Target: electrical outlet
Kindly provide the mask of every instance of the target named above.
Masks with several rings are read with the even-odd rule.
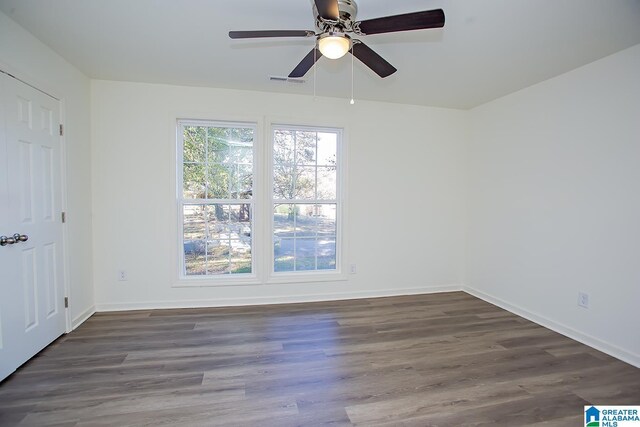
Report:
[[[119,270],[118,273],[118,281],[127,281],[127,274],[125,270]]]
[[[350,267],[350,274],[356,274],[357,270],[356,268],[356,264],[351,264]]]
[[[578,295],[578,306],[588,309],[589,307],[589,294],[588,294],[584,292],[579,292]]]

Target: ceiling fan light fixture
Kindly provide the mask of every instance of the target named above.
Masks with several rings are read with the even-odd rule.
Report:
[[[322,35],[318,41],[318,47],[322,55],[330,59],[338,59],[344,56],[348,52],[351,47],[351,41],[349,37],[342,33],[337,33],[331,32]]]

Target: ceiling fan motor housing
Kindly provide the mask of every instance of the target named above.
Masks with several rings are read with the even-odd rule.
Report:
[[[340,18],[344,20],[349,21],[347,20],[355,21],[358,9],[356,2],[353,0],[338,0],[338,5],[340,12]]]
[[[356,19],[358,7],[354,0],[337,0],[339,12],[339,22],[328,21],[321,18],[314,1],[312,0],[314,17],[315,17],[316,29],[321,32],[336,30],[350,31]]]

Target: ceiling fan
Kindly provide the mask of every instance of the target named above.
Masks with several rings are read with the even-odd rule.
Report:
[[[247,31],[230,31],[228,36],[232,39],[280,37],[316,37],[317,45],[304,58],[289,75],[290,78],[301,78],[309,71],[320,57],[324,56],[330,59],[337,59],[343,57],[348,51],[382,78],[387,77],[398,70],[361,41],[349,35],[363,36],[377,34],[444,27],[445,17],[442,9],[430,10],[383,17],[360,21],[355,21],[358,9],[355,0],[314,0],[313,7],[316,31],[306,30],[269,30]]]

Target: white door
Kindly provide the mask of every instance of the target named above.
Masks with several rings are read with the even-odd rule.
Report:
[[[65,332],[65,323],[61,204],[62,199],[61,176],[61,143],[59,133],[59,101],[5,74],[0,71],[0,237],[0,274],[0,380],[4,379],[18,367]]]

